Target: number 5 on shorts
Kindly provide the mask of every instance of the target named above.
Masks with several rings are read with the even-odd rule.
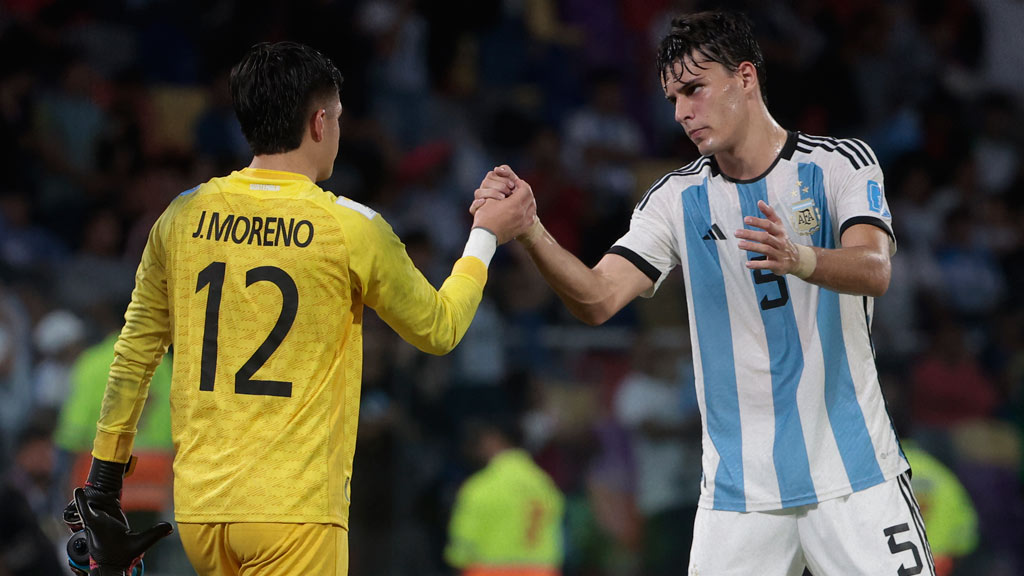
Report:
[[[923,567],[917,546],[913,542],[907,541],[908,542],[897,543],[894,535],[911,531],[907,522],[884,529],[884,535],[888,537],[888,545],[891,552],[895,555],[908,550],[912,552],[914,559],[914,566],[908,568],[902,563],[897,573],[899,576],[912,576],[922,573]]]

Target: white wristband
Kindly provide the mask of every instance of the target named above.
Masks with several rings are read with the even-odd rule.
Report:
[[[497,247],[497,239],[495,234],[485,228],[479,227],[475,227],[471,231],[463,253],[463,257],[472,256],[481,260],[488,267]]]
[[[799,257],[797,266],[791,273],[801,279],[806,279],[813,273],[816,267],[816,254],[812,248],[801,244],[795,244]]]

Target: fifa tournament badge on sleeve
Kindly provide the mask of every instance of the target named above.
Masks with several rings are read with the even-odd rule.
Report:
[[[867,186],[868,203],[870,211],[880,214],[884,218],[891,218],[891,215],[885,205],[884,198],[884,191],[880,183],[869,179]]]

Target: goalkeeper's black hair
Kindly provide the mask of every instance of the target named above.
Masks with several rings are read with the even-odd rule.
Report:
[[[230,87],[233,106],[241,127],[254,155],[278,154],[296,149],[301,145],[308,116],[321,101],[339,94],[343,78],[331,60],[313,48],[296,42],[256,43],[230,73]]]
[[[734,73],[743,62],[749,62],[756,68],[762,99],[767,106],[766,77],[765,62],[760,48],[753,34],[751,21],[739,12],[721,11],[704,11],[680,16],[673,19],[670,32],[660,42],[657,59],[659,76],[663,85],[671,74],[678,80],[673,71],[673,64],[679,62],[685,70],[695,73],[689,66],[705,69],[698,60],[718,63]]]

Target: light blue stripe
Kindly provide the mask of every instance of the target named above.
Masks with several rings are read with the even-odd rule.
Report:
[[[817,323],[824,362],[824,390],[826,406],[832,429],[851,487],[856,491],[878,484],[884,480],[858,399],[850,369],[842,326],[839,294],[826,288],[819,288]],[[821,210],[821,228],[814,236],[814,242],[818,246],[829,249],[836,247],[831,220],[828,216],[828,207],[821,168],[814,163],[801,163],[798,175]]]
[[[746,512],[739,404],[730,321],[724,278],[718,254],[718,241],[701,239],[712,225],[708,195],[707,178],[702,185],[691,186],[682,192],[687,256],[695,322],[702,366],[708,435],[720,458],[715,476],[714,509]]]
[[[797,392],[804,365],[801,341],[785,275],[780,277],[766,271],[752,271],[751,280],[759,278],[761,282],[754,282],[769,353],[775,420],[773,455],[782,506],[799,505],[818,502],[811,475],[808,456],[797,403]],[[755,183],[737,185],[743,216],[764,217],[757,205],[758,200],[768,201],[766,181],[762,179]],[[760,255],[748,252],[748,260]],[[770,306],[771,302],[781,303],[775,307]],[[744,226],[748,229],[761,230],[751,226]],[[788,212],[784,206],[779,212]]]
[[[190,194],[196,191],[200,188],[201,185],[198,185],[194,187],[179,194],[179,196],[185,196]]]

